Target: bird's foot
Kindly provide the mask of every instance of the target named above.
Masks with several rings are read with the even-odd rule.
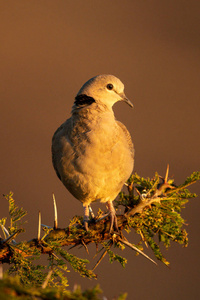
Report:
[[[84,226],[86,231],[88,231],[88,227],[89,217],[89,205],[85,205],[84,208]]]
[[[86,220],[84,217],[84,226],[86,231],[90,230],[88,228],[88,221],[90,220]]]
[[[109,233],[111,233],[113,231],[113,227],[117,230],[115,231],[119,231],[118,226],[116,213],[114,214],[110,213],[110,221],[111,221]]]
[[[85,205],[84,208],[84,226],[86,231],[90,230],[88,229],[89,217],[90,214],[93,220],[95,219],[95,216],[90,205]]]
[[[107,206],[110,212],[110,228],[109,232],[110,234],[113,230],[113,226],[116,230],[117,231],[119,231],[118,226],[116,212],[114,207],[112,201],[108,201],[107,204]]]

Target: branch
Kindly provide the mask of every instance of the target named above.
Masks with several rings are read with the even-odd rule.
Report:
[[[162,255],[158,246],[153,239],[154,235],[158,235],[159,239],[167,248],[171,240],[187,246],[187,233],[182,227],[184,222],[179,213],[188,199],[197,196],[191,193],[185,188],[200,179],[200,172],[194,172],[191,176],[186,179],[185,183],[177,187],[173,184],[173,180],[168,180],[169,166],[164,179],[156,173],[153,179],[139,177],[137,174],[131,176],[128,182],[128,195],[121,193],[120,199],[116,201],[116,207],[121,206],[125,207],[124,214],[117,215],[117,219],[119,232],[110,234],[110,216],[103,218],[97,217],[89,221],[89,231],[86,232],[82,221],[82,217],[74,217],[70,224],[67,228],[57,228],[58,224],[57,210],[56,205],[55,196],[53,195],[55,218],[53,227],[42,225],[41,224],[41,216],[39,213],[39,220],[38,237],[31,240],[14,244],[12,242],[15,236],[20,233],[22,229],[18,229],[16,224],[19,219],[25,215],[24,210],[16,208],[12,195],[6,196],[9,204],[12,223],[5,239],[0,238],[0,263],[11,263],[17,254],[25,258],[39,253],[48,255],[59,261],[59,255],[72,264],[75,263],[75,269],[79,268],[77,264],[82,262],[82,274],[92,275],[85,270],[84,262],[65,251],[60,247],[67,246],[75,247],[79,245],[84,246],[88,253],[88,245],[92,243],[104,245],[105,243],[122,248],[122,244],[141,254],[154,263],[156,263],[139,249],[125,239],[122,233],[124,229],[128,232],[133,228],[141,237],[141,241],[150,246],[156,257],[167,265],[168,263]],[[108,252],[109,256],[111,252],[106,245],[105,250],[96,265],[100,262]],[[41,238],[40,230],[41,226],[45,232],[44,236]],[[1,219],[1,225],[5,227],[5,219]],[[120,261],[120,257],[116,255],[115,260]],[[136,195],[133,194],[136,190]]]

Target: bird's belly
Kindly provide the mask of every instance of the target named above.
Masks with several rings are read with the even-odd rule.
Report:
[[[88,201],[88,203],[99,200],[103,202],[110,200],[114,200],[120,191],[123,185],[130,175],[133,168],[133,160],[128,145],[124,145],[124,141],[116,141],[116,137],[103,134],[98,136],[98,140],[94,133],[90,132],[81,140],[85,142],[80,142],[71,154],[69,159],[62,159],[68,162],[66,166],[63,164],[64,169],[62,173],[64,174],[62,181],[67,188],[76,198],[84,203]]]

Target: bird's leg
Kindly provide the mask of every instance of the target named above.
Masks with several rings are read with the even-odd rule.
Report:
[[[117,218],[115,209],[113,205],[113,202],[109,200],[107,203],[107,207],[110,213],[110,220],[111,218],[110,222],[111,220],[110,228],[109,232],[111,233],[113,229],[113,224],[115,228],[118,232],[118,229]]]
[[[88,227],[89,217],[89,205],[85,204],[87,205],[84,205],[84,226],[86,231],[88,231]]]

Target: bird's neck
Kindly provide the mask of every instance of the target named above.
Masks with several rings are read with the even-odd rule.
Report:
[[[108,108],[103,105],[100,105],[96,103],[94,103],[90,105],[90,106],[82,108],[77,109],[79,108],[72,109],[72,121],[74,127],[78,124],[84,127],[85,126],[90,129],[94,128],[100,124],[106,123],[111,125],[115,123],[115,118],[113,110],[109,110]]]
[[[73,117],[74,116],[78,115],[81,117],[87,117],[87,115],[99,116],[103,114],[109,114],[113,117],[114,117],[114,113],[112,109],[112,107],[108,107],[104,104],[102,103],[92,102],[91,104],[87,104],[78,106],[74,104],[71,112]]]

